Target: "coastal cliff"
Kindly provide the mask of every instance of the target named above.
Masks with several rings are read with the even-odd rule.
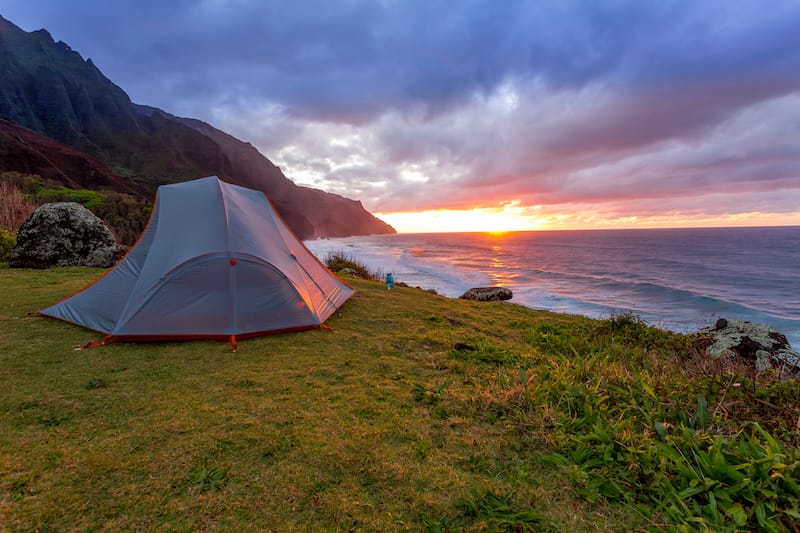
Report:
[[[90,59],[85,60],[65,43],[55,42],[46,29],[27,33],[0,16],[0,70],[3,82],[0,86],[0,119],[4,120],[0,133],[5,140],[0,151],[0,170],[37,174],[71,189],[114,190],[152,200],[158,185],[215,175],[228,182],[264,191],[296,234],[302,239],[395,232],[392,227],[374,217],[358,202],[318,190],[297,186],[254,147],[200,121],[181,119],[157,109],[132,103],[127,94],[104,75]],[[62,154],[55,158],[47,157],[53,153]]]

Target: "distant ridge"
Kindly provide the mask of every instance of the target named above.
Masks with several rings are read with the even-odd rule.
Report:
[[[232,173],[239,179],[238,184],[259,190],[264,190],[288,222],[299,224],[310,223],[313,228],[325,228],[325,232],[316,231],[315,237],[340,237],[354,235],[351,228],[362,228],[359,234],[377,234],[396,233],[392,227],[371,215],[360,202],[312,188],[298,186],[286,178],[280,169],[250,144],[242,141],[200,120],[189,118],[176,117],[162,110],[149,106],[135,105],[140,113],[151,116],[160,115],[169,120],[174,120],[199,132],[216,142],[232,165]],[[296,206],[318,206],[318,208],[298,211]]]
[[[124,91],[103,75],[90,59],[85,60],[64,42],[55,42],[46,30],[25,32],[0,15],[0,118],[5,119],[2,136],[26,130],[87,155],[84,164],[49,167],[32,154],[30,147],[15,141],[3,147],[0,170],[19,170],[24,160],[30,173],[42,173],[68,187],[105,188],[137,193],[151,198],[158,185],[215,175],[229,182],[265,192],[295,233],[302,239],[396,232],[392,227],[371,215],[359,202],[322,191],[298,186],[285,177],[279,169],[253,147],[201,121],[177,117],[152,107],[135,105]],[[49,144],[40,138],[35,144],[43,146]]]

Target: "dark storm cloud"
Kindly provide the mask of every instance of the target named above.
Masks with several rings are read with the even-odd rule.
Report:
[[[551,88],[575,87],[596,80],[625,87],[701,85],[711,80],[734,81],[741,76],[776,76],[776,84],[796,86],[798,66],[800,39],[798,10],[774,9],[775,14],[763,16],[760,4],[719,3],[707,2],[689,10],[684,2],[623,2],[429,1],[378,2],[330,1],[299,2],[223,1],[117,2],[36,0],[2,10],[29,30],[42,26],[95,60],[107,74],[132,93],[135,100],[158,105],[178,104],[186,99],[262,97],[274,101],[305,117],[346,120],[367,119],[388,109],[421,106],[432,113],[456,104],[475,91],[489,92],[509,76],[543,79]],[[730,5],[731,18],[721,19],[718,8]]]

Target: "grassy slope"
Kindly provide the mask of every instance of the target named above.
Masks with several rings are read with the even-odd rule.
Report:
[[[587,495],[585,482],[573,467],[562,467],[540,458],[564,450],[558,426],[571,417],[562,401],[520,402],[520,395],[536,386],[536,376],[552,376],[574,364],[576,351],[569,343],[603,329],[597,321],[531,310],[511,304],[481,304],[449,299],[406,287],[388,291],[376,282],[348,279],[359,292],[328,322],[335,332],[319,330],[242,340],[237,354],[218,342],[123,343],[81,351],[71,349],[100,335],[56,320],[28,314],[82,288],[100,270],[0,271],[0,379],[5,386],[0,401],[0,529],[40,530],[284,530],[513,529],[517,527],[577,531],[651,529],[659,522],[644,518],[633,506]],[[604,367],[605,379],[642,379],[656,392],[684,376],[676,353],[687,347],[679,337],[667,336],[661,353],[606,339],[603,349],[619,360]],[[457,341],[477,347],[473,353],[452,350]]]

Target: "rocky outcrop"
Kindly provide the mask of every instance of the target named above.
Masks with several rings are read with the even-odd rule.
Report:
[[[513,295],[512,291],[510,289],[503,287],[476,287],[468,290],[458,298],[477,301],[500,301],[512,299]]]
[[[792,350],[785,336],[774,328],[766,324],[754,323],[742,321],[719,319],[714,326],[708,327],[700,330],[694,334],[695,345],[706,357],[718,359],[725,358],[734,358],[752,363],[756,371],[761,372],[770,368],[788,369],[794,372],[800,371],[800,353]]]
[[[36,209],[21,226],[18,234],[16,247],[9,260],[9,266],[16,268],[47,268],[53,266],[79,266],[108,267],[113,264],[117,253],[117,244],[109,228],[90,211],[78,203],[70,202],[60,202],[45,204]]]

